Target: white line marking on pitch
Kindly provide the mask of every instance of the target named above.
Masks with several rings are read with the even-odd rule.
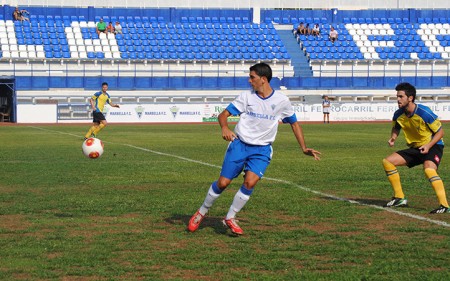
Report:
[[[435,220],[431,219],[421,216],[403,212],[391,208],[387,208],[371,204],[362,203],[358,201],[345,198],[338,197],[330,194],[318,191],[302,186],[292,182],[280,179],[272,178],[268,177],[264,177],[265,181],[266,180],[283,183],[289,185],[294,186],[304,191],[316,194],[317,195],[335,200],[342,201],[350,203],[373,208],[389,212],[403,216],[419,220],[435,224],[446,227],[450,227],[450,224],[444,221]],[[164,156],[175,158],[189,162],[211,167],[221,169],[221,166],[210,164],[205,162],[192,159],[172,154],[157,151],[129,144],[122,143],[121,145],[130,147],[135,149],[144,151],[159,155]],[[32,128],[50,132],[74,136],[79,138],[79,135],[51,130],[38,127],[30,126]],[[111,142],[107,142],[105,143],[118,144]]]
[[[450,227],[449,223],[442,221],[434,220],[424,217],[408,213],[405,213],[391,208],[387,208],[371,204],[367,204],[354,200],[339,197],[329,194],[307,188],[289,181],[273,178],[268,177],[264,177],[265,180],[273,181],[283,183],[289,185],[294,186],[305,191],[309,192],[325,197],[332,199],[370,207],[385,211],[416,219],[428,222],[447,227]],[[123,145],[140,150],[152,153],[159,155],[171,157],[190,162],[221,169],[221,166],[215,165],[200,161],[176,155],[160,152],[136,146],[128,144],[123,144]]]

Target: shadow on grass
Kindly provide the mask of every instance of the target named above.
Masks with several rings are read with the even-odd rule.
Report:
[[[356,198],[346,198],[342,199],[336,198],[326,197],[322,197],[320,198],[324,200],[337,201],[355,201],[362,204],[370,205],[374,205],[384,207],[388,201],[389,200],[383,199],[374,199]]]
[[[237,236],[233,234],[228,230],[229,229],[222,224],[223,217],[210,217],[206,216],[201,223],[199,227],[196,231],[197,232],[207,228],[212,228],[215,233],[219,234],[223,234],[227,235],[231,237],[235,237]],[[180,225],[184,226],[186,232],[191,233],[187,230],[187,226],[191,217],[191,215],[174,215],[170,217],[165,219],[166,222],[173,225]]]
[[[370,199],[354,198],[355,199],[350,199],[358,202],[362,204],[370,205],[374,205],[384,207],[389,200],[374,199]],[[408,206],[404,207],[394,207],[394,209],[402,210],[403,209],[408,209],[412,210],[425,211],[427,210],[425,206],[416,206],[413,201],[412,205],[410,200],[408,203]]]
[[[390,200],[386,199],[380,199],[360,198],[346,198],[345,202],[346,201],[355,201],[361,204],[366,205],[372,205],[381,207],[385,207],[386,203]],[[403,209],[407,210],[406,209],[422,211],[426,210],[425,206],[421,206],[411,205],[411,202],[409,202],[408,206],[404,207],[395,207],[394,209],[402,210]],[[322,197],[322,199],[327,200],[342,201],[344,200],[332,198],[326,197]]]
[[[384,207],[389,200],[387,199],[373,199],[355,198],[349,198],[349,200],[351,200],[359,202],[359,203],[369,205],[373,205],[377,206]]]

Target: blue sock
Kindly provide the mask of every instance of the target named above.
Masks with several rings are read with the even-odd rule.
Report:
[[[206,197],[202,205],[199,210],[199,211],[203,216],[207,213],[209,209],[213,204],[218,197],[219,197],[223,190],[219,189],[217,185],[217,181],[216,181],[214,182],[213,182],[208,190]]]
[[[252,194],[253,190],[253,188],[251,189],[247,189],[243,184],[240,189],[243,194],[250,196]]]
[[[220,194],[224,191],[218,187],[217,182],[218,181],[214,181],[211,185],[213,191],[217,194]]]
[[[247,189],[243,184],[241,187],[234,197],[233,201],[226,216],[226,220],[227,219],[235,218],[236,214],[243,208],[249,199],[251,194],[253,191],[253,189]]]

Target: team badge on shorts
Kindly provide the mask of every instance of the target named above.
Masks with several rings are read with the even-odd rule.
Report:
[[[434,155],[436,156],[434,158],[437,163],[440,163],[440,159],[439,159],[438,155]]]

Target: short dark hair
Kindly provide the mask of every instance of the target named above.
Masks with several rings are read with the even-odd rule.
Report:
[[[102,88],[104,85],[108,86],[108,83],[107,82],[103,82],[102,84]]]
[[[268,64],[264,63],[259,63],[250,67],[250,71],[254,71],[258,76],[267,78],[268,82],[270,82],[272,78],[272,70],[270,66]]]
[[[398,84],[395,89],[397,91],[401,91],[405,92],[406,96],[408,97],[412,96],[413,98],[413,102],[415,101],[416,93],[416,89],[412,84],[405,82]]]

